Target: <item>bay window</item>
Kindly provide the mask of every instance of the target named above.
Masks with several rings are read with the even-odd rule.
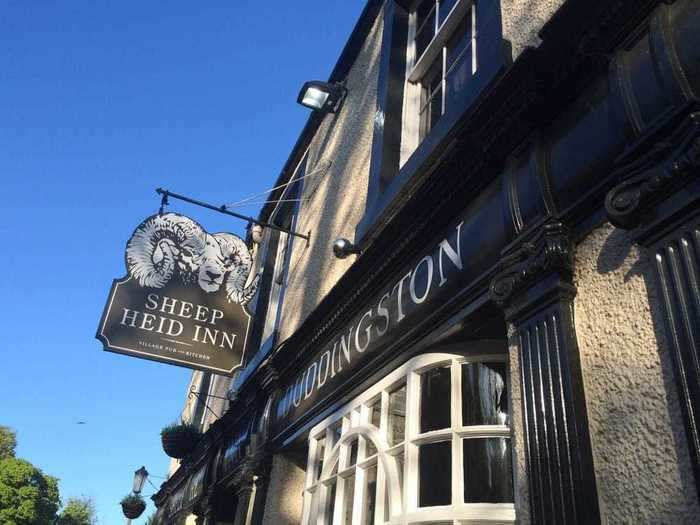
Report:
[[[413,359],[311,430],[304,498],[303,525],[352,525],[440,523],[460,524],[469,522],[510,523],[515,521],[507,375],[507,363],[504,356],[496,355],[476,358],[450,354],[427,354]]]

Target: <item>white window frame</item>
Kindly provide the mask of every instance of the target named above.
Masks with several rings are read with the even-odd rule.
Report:
[[[408,44],[406,52],[406,78],[404,89],[402,135],[400,153],[400,167],[404,164],[421,142],[420,133],[420,121],[421,99],[423,88],[421,81],[441,54],[442,66],[441,94],[442,98],[441,107],[444,115],[445,99],[445,90],[446,58],[445,45],[463,18],[471,10],[472,21],[470,50],[472,55],[472,75],[476,74],[477,64],[477,31],[476,8],[474,0],[459,0],[454,5],[440,27],[436,27],[435,35],[420,57],[416,56],[415,38],[417,29],[416,24],[417,15],[414,8],[409,15],[408,34]],[[439,24],[439,18],[436,13],[435,24]]]
[[[313,427],[309,435],[309,452],[305,483],[302,525],[343,524],[345,479],[355,474],[353,509],[364,509],[366,469],[376,466],[375,524],[404,525],[435,522],[455,524],[476,523],[515,523],[515,503],[464,503],[463,453],[462,442],[463,438],[492,437],[512,438],[509,425],[461,426],[462,414],[462,389],[461,378],[462,364],[484,362],[508,362],[505,354],[483,354],[468,357],[458,354],[434,353],[419,356],[410,360],[352,401]],[[452,440],[452,505],[418,508],[418,452],[420,444]],[[420,434],[420,422],[421,373],[446,364],[451,367],[451,427]],[[389,418],[389,393],[406,383],[406,409],[404,442],[390,447],[386,434]],[[337,484],[332,522],[326,514],[328,506],[326,499],[330,492],[326,484],[334,478]],[[319,474],[319,443],[325,439],[325,444],[332,443],[334,429],[341,425],[341,436],[331,447],[325,446],[323,450],[323,469]],[[371,409],[377,401],[381,402],[380,429],[370,423]],[[346,468],[351,444],[357,437],[358,441],[357,464]],[[353,512],[352,525],[363,525],[367,522],[361,512]],[[367,444],[371,441],[378,452],[366,458]],[[396,457],[403,453],[404,466],[400,472]],[[385,508],[390,504],[389,520],[384,522]],[[387,502],[386,493],[392,494]]]

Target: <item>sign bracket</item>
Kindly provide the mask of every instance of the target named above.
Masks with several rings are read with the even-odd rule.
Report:
[[[196,391],[195,385],[192,385],[189,390],[188,399],[191,399],[194,395],[197,399],[197,400],[204,403],[205,407],[212,415],[218,419],[221,417],[211,409],[206,401],[207,397],[213,397],[219,399],[227,399],[227,398],[219,396],[208,394],[204,396],[200,396],[200,393]]]
[[[299,238],[306,239],[307,245],[310,241],[310,231],[306,234],[299,233],[287,228],[270,223],[258,220],[252,217],[241,214],[235,212],[229,211],[226,205],[217,206],[166,190],[167,189],[157,188],[156,193],[162,196],[160,211],[162,213],[164,206],[168,204],[168,198],[170,197],[218,212],[227,215],[247,221],[250,224],[257,224],[263,227],[280,231]]]

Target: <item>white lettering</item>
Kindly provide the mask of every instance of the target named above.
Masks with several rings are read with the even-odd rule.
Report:
[[[126,321],[130,321],[129,327],[135,327],[137,317],[139,313],[138,311],[127,309],[129,308],[124,308],[124,312],[123,317],[120,323],[122,325],[126,325]]]
[[[303,399],[307,399],[313,391],[314,384],[316,380],[317,364],[316,362],[313,362],[308,369],[306,375],[304,390],[305,394]],[[309,384],[309,379],[312,381]],[[313,368],[313,374],[311,371]]]
[[[456,252],[450,245],[446,237],[439,245],[439,254],[438,252],[440,279],[439,286],[442,287],[447,280],[444,275],[443,266],[443,253],[447,254],[448,258],[459,270],[463,270],[463,265],[461,257],[461,228],[464,222],[461,222],[456,226],[457,232],[456,242],[457,246]]]
[[[163,313],[167,313],[173,316],[176,303],[179,302],[175,299],[164,296],[160,311]]]
[[[432,282],[433,268],[432,256],[425,256],[417,265],[411,277],[409,290],[412,301],[416,304],[419,304],[425,301],[429,293]],[[424,293],[421,297],[416,296],[415,283],[416,277],[420,268],[423,263],[427,263],[427,281]]]
[[[223,318],[224,315],[222,311],[216,309],[212,309],[212,313],[211,320],[208,322],[213,325],[215,324],[217,320]]]
[[[159,296],[157,294],[153,293],[149,293],[147,296],[147,301],[145,307],[149,310],[153,310],[157,309],[158,305],[158,300]]]
[[[405,316],[403,312],[402,303],[403,282],[412,275],[409,272],[399,280],[393,288],[392,292],[398,289],[397,294],[397,304],[398,308],[397,323],[401,321]]]
[[[377,314],[385,319],[385,324],[384,328],[380,330],[377,326],[377,333],[379,337],[383,336],[387,331],[389,327],[390,321],[389,313],[388,309],[381,304],[390,297],[390,291],[380,298],[377,309]]]
[[[358,324],[357,329],[355,333],[355,346],[358,352],[362,353],[366,350],[370,343],[371,339],[371,332],[372,324],[370,324],[365,328],[366,336],[366,341],[364,345],[360,345],[359,336],[361,329],[362,322],[367,318],[371,318],[372,314],[372,310],[369,310],[362,316]]]
[[[330,365],[331,356],[329,351],[325,351],[322,355],[319,361],[318,376],[317,388],[320,389],[325,383],[327,379]],[[326,371],[322,372],[323,369],[324,357],[326,362],[325,365],[325,370]],[[323,376],[323,379],[320,377]]]

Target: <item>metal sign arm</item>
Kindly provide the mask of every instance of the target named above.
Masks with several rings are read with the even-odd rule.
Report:
[[[202,207],[244,220],[250,223],[280,231],[299,238],[305,239],[308,243],[310,239],[309,234],[304,234],[298,233],[289,229],[266,222],[258,220],[250,216],[247,216],[230,211],[227,209],[226,205],[217,206],[166,190],[158,187],[155,191],[165,199],[170,197]]]

